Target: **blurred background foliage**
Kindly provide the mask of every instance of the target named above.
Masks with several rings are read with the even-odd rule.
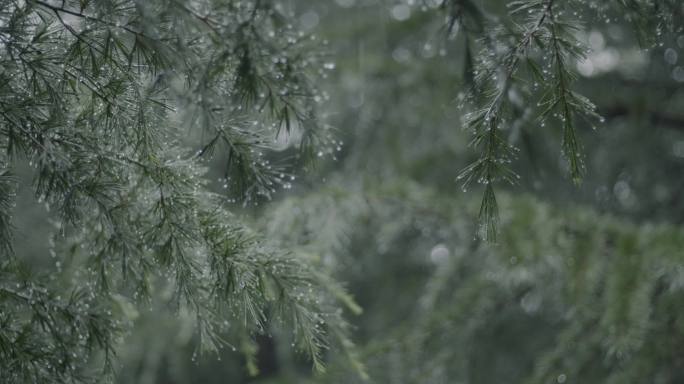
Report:
[[[605,120],[592,129],[591,124],[578,123],[587,172],[581,187],[572,185],[560,154],[560,130],[551,122],[543,125],[533,118],[512,125],[505,135],[520,151],[512,166],[521,178],[518,186],[500,186],[500,232],[497,244],[487,244],[476,238],[480,189],[462,191],[455,175],[475,158],[459,106],[466,84],[465,25],[448,32],[446,12],[431,1],[334,0],[324,1],[293,0],[284,3],[297,17],[299,28],[327,42],[331,72],[320,86],[325,90],[322,114],[334,130],[335,142],[317,154],[320,160],[269,201],[242,210],[272,243],[330,271],[335,278],[344,283],[364,312],[346,313],[367,379],[333,348],[326,353],[327,374],[313,374],[307,360],[291,351],[292,335],[277,328],[243,347],[258,348],[256,363],[229,349],[198,357],[189,319],[173,317],[154,307],[132,314],[136,328],[119,350],[119,383],[352,383],[365,381],[386,383],[684,383],[684,112],[684,33],[662,31],[658,25],[643,25],[641,33],[632,21],[613,10],[596,11],[602,2],[577,1],[583,25],[577,36],[591,48],[587,59],[573,64],[580,75],[575,88],[594,102]],[[39,207],[19,201],[17,246],[25,254],[41,254],[39,238],[46,230]],[[492,19],[506,13],[506,2],[496,0],[472,1]],[[211,173],[221,175],[222,158],[218,155]]]

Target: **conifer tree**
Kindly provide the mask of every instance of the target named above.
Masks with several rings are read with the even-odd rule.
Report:
[[[195,380],[194,373],[221,376],[199,364],[210,351],[238,382],[243,372],[265,382],[494,383],[682,382],[683,247],[680,164],[661,153],[684,157],[683,125],[665,101],[679,99],[684,70],[673,47],[684,49],[684,8],[679,0],[393,0],[279,1],[253,0],[0,0],[0,383],[154,382]],[[50,225],[45,254],[25,254],[25,237],[14,226],[22,214],[25,190],[43,210],[41,218]],[[652,66],[636,75],[614,66],[597,73],[586,69],[606,35],[617,48]],[[482,189],[482,200],[454,191],[454,180],[464,188]],[[308,33],[320,19],[319,27],[338,53],[331,59],[326,39]],[[642,127],[675,126],[668,134],[643,135]],[[263,370],[262,354],[282,366]],[[301,371],[294,355],[308,357],[308,369]],[[313,168],[313,161],[329,157],[338,161]],[[656,101],[626,99],[643,91]],[[162,362],[179,365],[166,373]],[[328,111],[338,132],[327,126]]]
[[[112,373],[116,348],[132,324],[131,313],[162,293],[170,310],[193,315],[201,350],[210,351],[236,344],[253,360],[253,335],[266,332],[265,323],[279,320],[293,330],[296,348],[309,356],[316,371],[323,371],[322,352],[331,345],[348,346],[345,324],[337,310],[340,300],[352,303],[340,287],[286,250],[269,248],[231,209],[231,204],[256,204],[293,179],[296,164],[326,146],[326,128],[316,117],[316,101],[324,97],[313,85],[326,71],[316,40],[293,29],[287,10],[268,1],[75,1],[0,1],[0,188],[0,272],[0,382],[90,382]],[[30,165],[34,198],[49,210],[55,227],[49,246],[55,267],[36,272],[12,251],[12,215],[18,179],[12,173],[25,161]],[[214,192],[206,175],[210,158],[219,151],[225,153],[223,193]],[[268,156],[275,143],[292,136],[298,159],[270,161]]]
[[[364,48],[363,65],[349,59],[341,79],[362,71],[363,86],[348,90],[354,112],[340,120],[354,127],[340,166],[326,175],[326,188],[313,188],[281,202],[263,219],[270,238],[314,254],[325,254],[337,277],[348,283],[365,312],[355,321],[363,360],[376,383],[563,383],[680,382],[684,377],[680,358],[684,337],[681,326],[682,264],[681,187],[668,181],[682,171],[678,149],[683,126],[678,109],[682,99],[680,54],[684,48],[681,20],[671,17],[684,11],[677,2],[546,2],[448,1],[413,4],[409,2],[351,7],[345,17],[362,19],[355,38]],[[497,192],[500,217],[492,200],[478,203],[468,194],[453,194],[454,165],[467,164],[460,182],[483,180],[488,155],[497,177],[520,185]],[[574,188],[559,177],[572,178],[572,158],[563,150],[568,128],[586,142],[574,149],[584,184]],[[481,151],[474,160],[452,111],[454,99],[461,101],[468,133]],[[354,382],[353,373],[341,366],[333,366],[322,382],[339,383]],[[377,23],[376,10],[389,14],[385,36],[371,38],[364,32]],[[492,132],[482,116],[492,106],[500,119]],[[565,31],[559,56],[553,45],[553,29]],[[601,68],[603,54],[623,58]],[[563,96],[572,116],[572,126],[564,120]],[[354,92],[363,92],[363,107],[354,106]],[[491,133],[496,135],[493,147],[483,146]],[[502,83],[511,64],[516,72]],[[671,198],[654,201],[655,191]],[[501,224],[497,230],[490,218],[499,218]],[[552,9],[559,25],[548,19]],[[630,54],[641,60],[630,64]],[[282,227],[294,228],[284,235]]]

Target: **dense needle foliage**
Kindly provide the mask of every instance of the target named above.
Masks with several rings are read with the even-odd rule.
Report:
[[[214,350],[265,331],[264,322],[273,318],[285,320],[294,332],[297,348],[308,354],[317,370],[322,370],[321,353],[330,344],[346,344],[345,326],[332,304],[339,298],[349,301],[341,289],[285,251],[268,248],[228,210],[230,202],[256,202],[292,179],[284,164],[271,164],[264,156],[278,138],[292,134],[292,125],[297,124],[299,155],[306,155],[327,139],[314,114],[316,100],[321,97],[311,83],[325,72],[324,64],[308,46],[312,39],[293,30],[284,11],[267,2],[99,1],[4,1],[0,5],[0,106],[2,158],[2,261],[0,360],[1,382],[67,382],[85,380],[99,372],[86,369],[100,366],[109,374],[115,345],[130,324],[125,308],[146,303],[156,292],[167,290],[170,310],[193,313],[202,350]],[[32,171],[35,198],[53,212],[54,228],[50,249],[56,267],[49,273],[31,274],[20,255],[12,254],[13,167],[27,161]],[[220,150],[228,153],[222,180],[227,192],[218,194],[207,188],[205,158]],[[183,136],[199,137],[192,142]]]
[[[683,269],[684,120],[678,107],[684,100],[684,7],[679,0],[338,0],[326,2],[249,0],[0,0],[0,383],[308,382],[447,383],[676,383],[684,380]],[[483,193],[479,203],[463,188]]]

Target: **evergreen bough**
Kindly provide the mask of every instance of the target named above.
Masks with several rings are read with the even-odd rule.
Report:
[[[163,292],[172,312],[193,314],[201,349],[209,351],[239,342],[251,362],[256,352],[252,336],[267,332],[266,323],[276,319],[292,328],[296,348],[308,354],[316,370],[323,370],[322,354],[331,344],[349,348],[345,324],[338,309],[340,300],[354,306],[342,288],[294,255],[267,246],[230,209],[232,202],[257,203],[291,180],[293,167],[327,144],[326,127],[316,119],[316,102],[326,97],[312,85],[326,70],[315,38],[298,32],[291,23],[288,11],[267,1],[178,1],[0,0],[0,222],[0,382],[95,382],[115,371],[114,351],[135,319],[134,308],[144,308],[150,298]],[[31,271],[21,256],[13,254],[11,220],[18,180],[12,170],[25,161],[31,167],[36,201],[44,204],[56,224],[49,248],[56,267],[48,271]],[[299,137],[296,160],[272,165],[267,158],[279,138]],[[206,176],[207,163],[218,150],[225,156],[224,194],[213,192]],[[200,137],[198,143],[186,137]]]
[[[496,241],[498,210],[493,184],[500,181],[515,185],[519,176],[509,167],[518,150],[509,138],[520,125],[545,127],[547,121],[553,126],[558,126],[561,133],[561,152],[567,164],[567,171],[575,185],[581,184],[585,168],[577,128],[580,121],[593,125],[603,121],[593,102],[572,88],[577,77],[575,64],[584,59],[589,51],[588,43],[579,38],[588,12],[608,19],[617,12],[635,25],[643,44],[654,44],[656,35],[682,31],[681,15],[684,11],[677,1],[630,0],[612,1],[573,0],[569,1],[541,0],[519,0],[506,2],[507,14],[492,16],[471,0],[443,0],[440,5],[447,15],[447,28],[449,33],[457,33],[459,28],[463,29],[466,87],[464,104],[472,106],[464,119],[464,125],[472,134],[471,146],[479,150],[479,157],[461,171],[457,179],[462,181],[464,189],[474,183],[484,184],[484,192],[479,211],[480,235],[485,240]],[[472,51],[479,48],[478,54],[474,55]]]
[[[360,310],[340,286],[292,254],[269,246],[230,211],[231,203],[258,203],[292,180],[292,163],[272,163],[267,159],[282,137],[299,137],[295,161],[306,161],[327,146],[327,128],[316,119],[316,104],[327,97],[312,85],[327,68],[317,50],[320,42],[293,29],[288,11],[267,1],[81,1],[0,0],[0,253],[0,380],[11,382],[92,382],[114,371],[116,347],[135,320],[135,311],[161,295],[173,312],[193,315],[202,350],[214,350],[237,340],[252,372],[256,369],[254,334],[267,332],[267,322],[278,318],[291,326],[297,349],[307,352],[317,370],[323,370],[322,352],[332,344],[351,352],[339,306]],[[601,120],[592,102],[573,90],[574,65],[587,51],[579,35],[584,10],[601,16],[621,14],[639,30],[644,44],[649,44],[654,31],[681,31],[682,7],[676,0],[557,1],[551,0],[510,1],[508,13],[497,18],[471,0],[441,1],[449,33],[463,32],[465,47],[465,105],[472,109],[465,122],[480,156],[458,176],[465,184],[482,183],[485,189],[479,212],[482,238],[495,240],[499,215],[493,184],[499,181],[514,183],[518,177],[509,166],[517,151],[506,133],[520,124],[551,121],[560,127],[562,149],[572,181],[580,183],[584,170],[577,130],[579,119]],[[49,246],[55,270],[34,272],[13,250],[11,221],[19,178],[13,171],[24,162],[31,166],[36,201],[44,203],[56,225]],[[617,253],[634,259],[608,283],[607,295],[619,291],[640,266],[631,230],[600,224],[605,235],[588,247],[600,250],[602,241],[618,241]],[[625,305],[614,315],[580,314],[576,324],[611,323],[610,316],[634,315],[634,334],[642,332],[646,293],[653,293],[662,274],[652,274],[638,295],[637,310]],[[484,289],[500,293],[521,286],[520,295],[528,295],[530,288],[507,279],[519,278],[513,268],[499,282],[475,281],[465,294]],[[207,163],[217,152],[225,156],[223,183],[226,193],[215,193],[207,177]],[[454,276],[439,272],[423,303],[430,312]],[[610,356],[635,350],[632,340],[620,340],[616,333]],[[665,229],[659,232],[679,243],[679,234]],[[541,271],[558,271],[555,264],[543,261]],[[559,224],[550,235],[564,237],[567,231]],[[455,297],[456,305],[470,305],[474,299]],[[666,275],[666,285],[674,287],[677,279]],[[543,381],[552,374],[542,368],[538,372]],[[424,322],[441,320],[439,312]],[[560,363],[550,354],[548,366]],[[417,333],[418,343],[431,342]]]
[[[684,305],[682,264],[684,260],[684,231],[678,226],[631,223],[578,206],[566,209],[539,202],[535,197],[501,194],[502,223],[497,246],[472,238],[477,210],[470,209],[475,199],[456,201],[448,194],[401,177],[389,182],[349,182],[348,177],[333,177],[328,189],[286,199],[267,215],[265,222],[270,237],[308,253],[335,252],[331,267],[357,291],[368,315],[360,323],[359,354],[376,382],[424,383],[494,383],[507,380],[513,383],[545,384],[555,382],[624,383],[656,381],[673,384],[684,379],[680,358],[684,339]],[[354,382],[355,373],[343,366],[329,368],[337,374],[312,382],[343,383]],[[292,229],[286,236],[278,231],[281,225]],[[376,258],[365,255],[373,244]],[[373,290],[372,294],[361,296],[361,292]],[[306,207],[293,212],[293,207]]]

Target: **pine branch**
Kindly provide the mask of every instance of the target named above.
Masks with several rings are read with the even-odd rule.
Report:
[[[458,176],[465,188],[475,181],[485,185],[485,193],[480,207],[481,238],[495,242],[498,219],[498,210],[492,183],[501,180],[514,185],[519,177],[508,166],[517,150],[501,133],[514,123],[508,120],[514,119],[512,112],[516,107],[512,94],[521,95],[524,82],[518,72],[524,64],[536,84],[542,83],[538,106],[542,108],[539,114],[544,121],[550,114],[558,118],[562,126],[562,153],[568,161],[571,178],[576,184],[580,184],[584,170],[581,149],[576,132],[576,115],[599,118],[595,111],[595,106],[588,99],[570,90],[576,74],[569,67],[568,60],[580,60],[584,54],[583,49],[572,33],[578,28],[576,22],[563,20],[557,16],[559,11],[553,0],[522,0],[508,3],[511,17],[525,19],[523,24],[514,24],[512,34],[516,42],[502,54],[496,54],[498,41],[508,37],[508,33],[501,33],[490,38],[492,47],[485,46],[477,71],[478,73],[471,97],[479,110],[466,115],[466,127],[473,132],[472,146],[481,150],[479,159],[467,166]],[[547,50],[551,52],[550,57],[544,55]]]
[[[38,286],[30,282],[17,282],[11,289],[8,284],[13,280],[12,271],[4,266],[2,272],[4,286],[0,287],[0,306],[2,310],[0,320],[3,326],[0,335],[0,377],[3,381],[14,382],[89,382],[95,380],[80,369],[84,362],[80,360],[84,355],[88,356],[96,349],[100,349],[104,352],[103,373],[110,374],[114,355],[114,339],[120,335],[121,328],[112,317],[112,309],[107,298],[95,297],[82,290],[73,290],[66,298],[56,297],[45,287]],[[28,318],[29,322],[23,322],[23,318]]]
[[[462,170],[457,179],[462,180],[465,189],[475,181],[485,185],[485,193],[481,205],[479,218],[482,229],[480,233],[483,238],[490,241],[495,241],[498,221],[498,209],[492,184],[500,179],[510,183],[515,183],[518,177],[508,166],[516,150],[501,134],[501,130],[506,122],[509,105],[508,95],[519,67],[521,58],[527,55],[534,41],[538,39],[548,18],[552,2],[540,3],[536,1],[532,3],[518,2],[511,2],[512,13],[523,12],[529,13],[536,8],[517,43],[506,52],[499,60],[500,64],[482,63],[484,67],[479,69],[480,73],[476,80],[475,91],[482,94],[482,109],[466,116],[466,125],[473,133],[472,146],[481,149],[480,158]]]
[[[9,154],[0,176],[0,247],[9,253],[11,242],[10,215],[14,198],[8,170],[25,157],[33,170],[35,195],[59,219],[53,249],[59,275],[79,271],[74,278],[90,282],[74,299],[77,305],[90,305],[115,295],[140,306],[155,293],[155,281],[171,288],[173,308],[179,313],[194,313],[202,350],[217,350],[232,342],[224,338],[227,324],[240,324],[237,341],[262,333],[269,322],[288,324],[295,333],[297,349],[309,355],[315,368],[323,370],[322,352],[332,345],[348,348],[345,322],[336,312],[339,289],[293,255],[263,246],[264,242],[227,210],[226,200],[267,198],[290,175],[263,159],[281,128],[306,132],[301,144],[320,146],[315,111],[317,94],[312,79],[321,65],[319,55],[305,55],[316,43],[273,19],[285,16],[265,3],[246,4],[205,2],[189,4],[173,0],[149,2],[7,2],[0,15],[0,146]],[[74,356],[56,365],[50,356],[38,357],[42,343],[66,350],[86,331],[38,333],[24,316],[10,316],[13,325],[0,332],[30,359],[0,367],[7,379],[35,382],[85,381],[88,357],[102,351],[109,356],[117,345],[107,324],[87,324],[95,340],[102,334],[101,345],[74,349]],[[220,143],[229,154],[225,178],[236,185],[219,196],[209,191],[203,159]],[[196,152],[186,146],[187,129],[209,132],[211,139]],[[19,296],[0,295],[0,306],[16,308]],[[42,322],[62,323],[73,314],[64,312],[61,319],[46,317]],[[11,332],[23,326],[41,340]],[[58,296],[50,292],[66,288],[50,286],[43,301],[47,302]],[[8,275],[20,275],[21,264],[8,269]],[[125,316],[116,314],[111,321],[123,321]],[[197,10],[206,6],[211,17]]]

